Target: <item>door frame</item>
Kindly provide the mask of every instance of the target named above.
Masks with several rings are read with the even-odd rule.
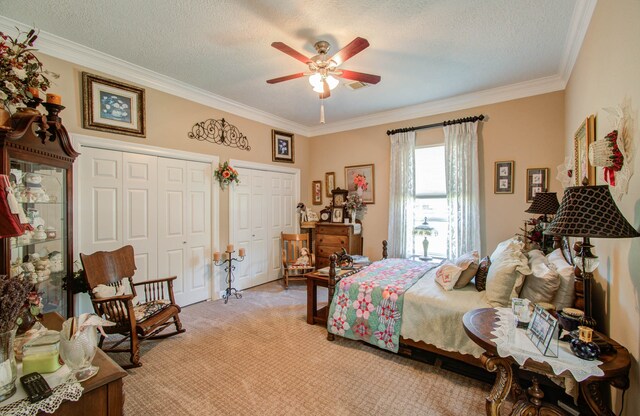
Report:
[[[82,156],[82,147],[87,147],[147,155],[182,160],[209,163],[213,173],[218,167],[220,158],[216,155],[210,155],[141,144],[126,142],[115,139],[108,139],[72,133],[71,138],[74,147]],[[211,186],[211,224],[212,228],[211,237],[211,248],[219,247],[219,188],[216,181],[212,177]],[[211,271],[211,280],[209,298],[213,300],[219,298],[220,271],[213,267],[212,259],[207,259],[207,264]],[[73,240],[79,244],[79,216],[74,214],[73,229]],[[79,191],[79,175],[77,171],[80,165],[76,162],[73,166],[74,173],[73,182],[74,189]],[[79,204],[78,192],[74,192],[73,207],[74,212],[79,212]]]
[[[244,168],[279,173],[293,174],[294,178],[294,196],[295,200],[300,201],[300,169],[284,166],[254,162],[236,159],[230,159],[229,164],[235,168]],[[235,216],[234,198],[229,195],[229,225],[234,224]],[[235,241],[235,237],[233,227],[230,225],[229,230],[228,240],[230,244]],[[296,233],[300,233],[300,225],[297,219],[294,221]]]

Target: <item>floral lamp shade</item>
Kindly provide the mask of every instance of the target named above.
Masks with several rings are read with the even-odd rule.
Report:
[[[559,201],[558,203],[557,193],[553,192],[538,192],[535,196],[531,205],[525,212],[535,214],[556,214],[559,207]]]

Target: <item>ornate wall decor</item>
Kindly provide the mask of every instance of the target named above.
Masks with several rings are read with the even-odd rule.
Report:
[[[211,119],[196,123],[192,128],[192,131],[187,134],[189,138],[227,146],[249,151],[251,150],[247,137],[238,130],[238,128],[228,123],[224,118],[219,120]]]

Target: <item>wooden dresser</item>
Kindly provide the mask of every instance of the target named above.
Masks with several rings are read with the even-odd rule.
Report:
[[[354,234],[354,225],[349,224],[331,223],[317,223],[315,230],[315,244],[316,266],[318,269],[329,266],[329,256],[334,253],[344,248],[348,254],[356,255],[362,255],[363,241],[362,235],[363,233],[361,224],[359,224],[361,230],[359,234]]]

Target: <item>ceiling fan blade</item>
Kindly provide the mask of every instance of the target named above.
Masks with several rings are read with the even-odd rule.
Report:
[[[323,79],[323,92],[319,94],[321,99],[325,99],[330,97],[330,95],[331,95],[329,86],[326,80],[327,79]]]
[[[272,84],[278,83],[298,78],[302,77],[306,74],[302,72],[294,74],[293,74],[272,79],[266,81],[267,83]]]
[[[368,47],[369,43],[365,38],[357,37],[334,55],[329,59],[335,61],[337,66],[341,64],[352,57]]]
[[[352,80],[359,81],[369,84],[377,84],[381,80],[381,76],[364,73],[353,71],[345,70],[337,71],[336,75],[343,78]]]
[[[311,63],[311,59],[303,55],[287,45],[281,42],[272,42],[271,46],[292,57],[300,61],[305,64]]]

